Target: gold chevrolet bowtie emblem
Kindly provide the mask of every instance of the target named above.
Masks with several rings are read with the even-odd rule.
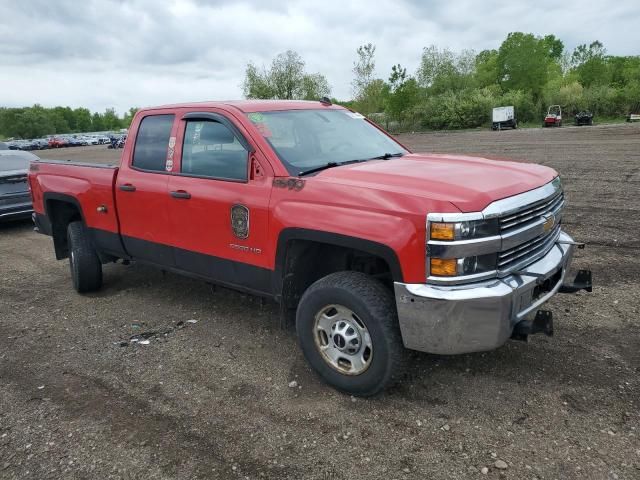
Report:
[[[555,225],[556,220],[554,215],[552,213],[548,216],[543,217],[545,220],[543,224],[543,228],[544,232],[547,232],[551,230]]]

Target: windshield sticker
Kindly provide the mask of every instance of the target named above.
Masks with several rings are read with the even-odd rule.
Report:
[[[248,114],[248,118],[254,123],[260,123],[264,122],[264,116],[259,112],[253,112]]]
[[[169,141],[166,161],[165,166],[165,170],[170,172],[173,168],[173,160],[176,141],[176,137],[170,137]]]
[[[350,117],[356,119],[362,119],[366,118],[361,114],[357,112],[346,111],[345,113]]]
[[[203,129],[204,123],[200,122],[195,124],[194,132],[192,138],[192,142],[194,145],[199,143],[202,127]]]
[[[254,125],[263,137],[269,137],[273,136],[271,131],[266,124],[267,123],[255,123]]]

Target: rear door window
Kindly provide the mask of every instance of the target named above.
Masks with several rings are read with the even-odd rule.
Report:
[[[134,151],[132,164],[134,168],[152,171],[165,171],[168,145],[174,120],[174,114],[168,114],[164,115],[152,115],[144,117],[138,130]]]

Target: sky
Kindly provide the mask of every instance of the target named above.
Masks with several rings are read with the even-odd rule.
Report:
[[[376,75],[386,79],[393,64],[400,63],[412,74],[417,70],[423,48],[433,44],[456,51],[464,49],[497,49],[510,31],[522,31],[540,35],[555,34],[570,52],[577,45],[599,39],[611,55],[639,55],[640,0],[617,0],[613,2],[585,0],[520,1],[426,0],[366,1],[332,0],[314,1],[234,0],[0,0],[0,106],[20,106],[31,105],[85,107],[97,112],[113,106],[120,115],[131,106],[139,107],[187,101],[242,99],[242,83],[247,62],[268,66],[275,55],[291,48],[305,59],[307,72],[325,74],[332,89],[332,97],[350,99],[353,64],[358,46],[370,42],[376,45]]]

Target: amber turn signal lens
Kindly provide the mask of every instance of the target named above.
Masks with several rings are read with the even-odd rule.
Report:
[[[437,240],[455,240],[455,231],[453,223],[442,223],[434,222],[430,224],[430,239]]]
[[[430,263],[430,274],[436,276],[453,276],[457,275],[457,259],[449,259],[431,258]]]

